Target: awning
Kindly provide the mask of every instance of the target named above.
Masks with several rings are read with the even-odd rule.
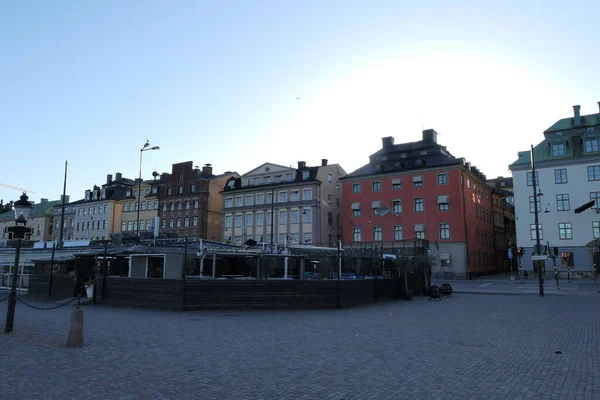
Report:
[[[360,210],[361,208],[361,203],[352,203],[351,208],[353,210]]]
[[[439,258],[441,260],[451,260],[451,253],[440,253]]]
[[[425,224],[415,224],[414,227],[414,232],[424,232],[425,230]]]
[[[448,200],[449,196],[447,195],[442,195],[438,196],[438,201],[437,199],[438,204],[448,204],[449,201]]]
[[[395,185],[401,184],[402,182],[401,178],[393,178],[392,180],[392,184]]]
[[[381,206],[381,201],[373,201],[372,204],[372,208],[380,208]]]
[[[416,182],[423,182],[423,176],[413,176],[413,183]]]

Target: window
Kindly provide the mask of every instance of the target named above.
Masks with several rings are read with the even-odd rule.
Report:
[[[194,215],[192,225],[193,227],[197,227],[198,225],[198,218],[199,217],[195,216]]]
[[[280,210],[279,213],[279,224],[282,225],[286,225],[287,223],[287,214],[288,216],[287,210]]]
[[[415,238],[418,239],[423,239],[424,241],[425,237],[425,232],[423,231],[415,231],[414,234],[415,234]]]
[[[147,204],[147,208],[148,210],[152,210],[153,208],[153,203],[152,201],[148,201]]]
[[[104,205],[104,213],[108,213],[108,205]]]
[[[78,221],[76,228],[77,231],[80,231],[80,224]]]
[[[596,165],[598,166],[593,166],[587,167],[588,177],[588,181],[596,181],[600,180],[600,165]]]
[[[595,203],[593,208],[596,209],[600,208],[600,192],[590,192],[590,200],[595,200]]]
[[[275,175],[274,178],[275,183],[280,183],[281,181],[281,175]]]
[[[381,182],[379,181],[376,181],[372,182],[372,191],[375,192],[380,192],[381,190]]]
[[[333,214],[332,212],[328,212],[328,224],[329,226],[333,226]]]
[[[586,153],[599,152],[599,139],[589,139],[585,140],[585,151]]]
[[[178,202],[177,205],[177,209],[179,210],[183,210],[184,204],[182,202]]]
[[[128,221],[127,224],[127,229],[128,231],[132,231],[133,229],[133,223],[132,221]]]
[[[243,206],[243,197],[241,196],[236,196],[235,201],[235,205],[236,207],[240,207]]]
[[[171,202],[170,205],[170,211],[174,211],[175,209],[175,203]]]
[[[361,228],[356,227],[354,228],[353,229],[353,242],[361,242],[362,240],[361,232]]]
[[[393,178],[392,181],[392,190],[401,190],[402,188],[402,180],[399,178]]]
[[[529,207],[530,213],[535,213],[536,210],[534,196],[529,196]],[[537,207],[539,213],[541,210],[541,201],[540,197],[537,197]]]
[[[174,219],[172,218],[170,219],[169,220],[169,228],[174,228]]]
[[[351,206],[352,212],[352,216],[355,217],[360,217],[361,215],[361,203],[353,203]]]
[[[336,215],[336,226],[340,227],[341,225],[341,215],[342,214],[338,213]]]
[[[225,228],[228,229],[232,228],[232,215],[226,215],[225,220]]]
[[[360,184],[353,184],[352,187],[352,193],[359,193],[361,192],[361,188]]]
[[[256,185],[260,185],[261,183],[261,178],[259,177],[254,177],[253,180],[253,184]]]
[[[273,201],[273,194],[274,193],[270,192],[268,194],[267,192],[267,197],[266,202],[267,204],[271,204]]]
[[[139,207],[139,205],[136,201],[135,206],[135,211],[137,211]]]
[[[527,186],[533,186],[532,172],[527,172],[526,175],[527,182]],[[536,186],[539,186],[539,176],[537,170],[535,173],[535,180]]]
[[[299,191],[297,190],[294,190],[290,191],[290,201],[299,201]]]
[[[530,239],[533,240],[537,240],[536,237],[536,225],[534,224],[530,224]],[[538,224],[538,228],[540,237],[540,240],[543,240],[543,235],[542,224]]]
[[[562,156],[566,155],[565,154],[565,145],[564,143],[561,143],[557,144],[553,144],[551,147],[551,153],[553,157]]]
[[[393,200],[392,205],[393,203],[393,213],[397,215],[402,213],[402,200]]]
[[[305,171],[302,171],[302,176],[303,180],[308,180],[309,178],[309,172],[311,171],[307,170],[303,170]]]
[[[186,201],[185,204],[185,209],[188,210],[191,208],[191,203],[188,201]]]
[[[264,214],[262,213],[257,213],[256,216],[256,226],[263,226],[264,224]]]
[[[194,200],[193,204],[193,208],[196,209],[200,208],[199,207],[199,202],[198,200]]]
[[[593,223],[592,221],[593,238],[596,239],[600,238],[600,221],[594,221]]]
[[[304,224],[308,224],[312,223],[312,210],[310,209],[304,209],[303,212],[303,222]]]
[[[228,208],[234,207],[233,206],[233,199],[232,197],[228,197],[227,196],[226,201],[225,207]]]
[[[237,228],[241,228],[243,223],[242,215],[241,214],[237,214],[236,216],[235,214],[235,227]]]
[[[265,184],[269,184],[271,183],[271,179],[270,176],[265,176],[263,179],[263,180]]]
[[[403,227],[400,225],[395,225],[393,229],[393,235],[394,241],[399,241],[403,240]]]
[[[340,198],[336,198],[336,206],[339,207],[341,206],[341,200]]]
[[[312,242],[312,233],[308,232],[310,233],[304,233],[304,243],[307,244]]]
[[[423,176],[413,176],[413,187],[417,188],[418,187],[423,187],[424,185]]]
[[[164,212],[168,211],[167,210],[167,204],[165,203],[163,203],[162,210]]]
[[[330,174],[329,173],[327,177],[328,183],[332,183],[333,179],[332,175]]]
[[[166,228],[166,221],[167,220],[163,219],[161,221],[161,228],[164,229]]]
[[[251,206],[253,205],[254,197],[252,194],[245,196],[245,205],[247,206]]]
[[[142,211],[146,210],[146,202],[141,202],[141,209]]]
[[[103,224],[101,225],[103,225],[102,229],[106,229],[107,221],[105,220],[103,220]]]
[[[259,205],[263,205],[264,203],[264,194],[257,194],[256,197],[256,204]]]
[[[181,218],[177,218],[176,221],[176,227],[179,228],[181,227]]]
[[[558,194],[560,195],[556,195],[557,209],[559,211],[566,211],[570,210],[570,206],[569,195],[567,194]]]
[[[297,210],[291,210],[290,213],[290,219],[292,224],[298,224],[299,222],[299,211]]]
[[[125,232],[127,227],[127,223],[126,221],[122,221],[121,230],[123,232]],[[79,232],[79,223],[77,229]]]
[[[287,192],[279,192],[279,202],[287,202]]]
[[[123,211],[126,212],[128,211],[128,205],[129,204],[125,203],[123,205]]]
[[[191,192],[195,192],[196,191],[196,187],[195,184],[191,184],[190,189]]]
[[[168,187],[170,188],[167,188],[167,195],[171,195],[172,193],[172,188]]]
[[[449,240],[450,238],[450,227],[448,223],[441,223],[440,226],[440,240]]]
[[[312,189],[303,189],[303,201],[312,200]]]
[[[134,190],[134,196],[137,196],[138,194],[138,190],[136,190],[138,189]]]
[[[373,241],[382,241],[383,239],[382,228],[377,226],[373,228]]]
[[[415,198],[414,203],[414,208],[415,212],[424,212],[424,199],[422,198]]]
[[[294,180],[294,176],[293,173],[287,173],[286,175],[286,179],[289,183],[290,182]]]
[[[439,211],[449,211],[449,204],[448,195],[440,195],[442,196],[438,196],[438,207]]]
[[[448,177],[447,173],[437,174],[437,181],[438,185],[448,184]]]
[[[554,169],[555,179],[555,183],[558,184],[563,184],[568,182],[567,177],[567,170],[565,169],[556,169],[555,171]]]
[[[559,223],[559,239],[562,240],[571,240],[572,238],[572,226],[570,222],[567,222],[563,223]]]
[[[141,232],[145,231],[145,220],[141,220],[140,223],[140,231],[143,231]]]
[[[247,214],[246,215],[246,227],[252,227],[253,225],[254,219],[254,215],[251,213]]]
[[[186,216],[184,219],[184,227],[187,227],[185,228],[189,227],[189,217]]]

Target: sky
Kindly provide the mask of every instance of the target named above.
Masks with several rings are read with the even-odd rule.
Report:
[[[559,119],[572,116],[572,105],[581,105],[582,115],[597,113],[600,90],[598,75],[600,29],[591,16],[600,14],[600,2],[506,1],[290,1],[117,0],[48,2],[23,0],[0,3],[0,165],[0,200],[16,200],[21,192],[1,185],[10,185],[29,190],[31,200],[58,199],[62,193],[65,160],[68,164],[67,194],[74,200],[82,198],[86,189],[106,182],[106,175],[120,172],[131,179],[139,175],[139,150],[147,140],[161,150],[144,153],[143,178],[150,179],[153,171],[170,172],[172,163],[193,161],[195,165],[212,164],[215,172],[235,171],[242,174],[265,162],[296,166],[298,160],[317,166],[323,157],[351,172],[367,163],[370,155],[380,149],[382,137],[393,136],[398,143],[420,140],[422,129],[434,128],[440,135],[437,140],[456,157],[464,157],[490,178],[509,175],[508,167],[520,152],[543,140],[542,132]]]

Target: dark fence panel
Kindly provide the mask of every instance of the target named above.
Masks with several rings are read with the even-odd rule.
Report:
[[[335,281],[281,280],[255,280],[251,281],[237,280],[222,281],[194,280],[186,280],[185,309],[227,309],[244,308],[267,309],[284,309],[335,308],[337,304],[337,289]]]
[[[128,278],[106,277],[105,303],[109,304],[131,306],[172,309],[181,309],[183,298],[183,280],[153,279],[140,279]],[[96,296],[97,300],[101,300],[102,289],[101,276],[96,281],[100,281],[96,291]]]
[[[73,297],[74,293],[75,277],[68,275],[54,275],[52,278],[52,286],[51,297],[63,299]],[[37,274],[31,276],[28,288],[28,296],[37,297],[47,297],[50,283],[50,276],[47,274]]]

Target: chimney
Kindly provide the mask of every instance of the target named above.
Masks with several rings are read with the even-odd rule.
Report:
[[[581,125],[580,106],[581,105],[575,105],[574,107],[573,105],[574,113],[574,122],[575,126],[577,126]]]
[[[327,166],[328,162],[328,161],[329,160],[325,159],[320,160],[322,161],[322,166]]]
[[[122,178],[122,173],[118,172],[115,175],[115,181],[120,181]]]
[[[430,142],[437,143],[437,139],[438,133],[433,129],[427,129],[422,132],[422,140],[426,142]]]
[[[111,174],[107,174],[107,178],[106,182],[107,184],[111,184],[112,183],[113,175]]]
[[[48,199],[46,198],[41,198],[40,201],[41,204],[49,202],[48,201]]]
[[[208,163],[202,167],[202,176],[203,176],[207,177],[212,175],[213,172],[212,165]]]
[[[388,137],[382,138],[382,144],[383,148],[388,148],[393,146],[394,144],[394,138],[390,136],[391,137]]]
[[[305,168],[306,166],[306,162],[304,161],[298,161],[298,169],[300,170]]]
[[[64,202],[67,203],[69,202],[70,196],[68,195],[64,195],[66,196],[61,195],[60,200],[61,204],[63,200],[63,196],[64,198]]]

